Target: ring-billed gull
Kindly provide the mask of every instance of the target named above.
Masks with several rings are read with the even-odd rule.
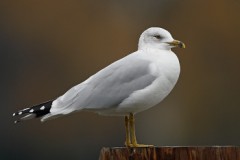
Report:
[[[111,64],[98,72],[83,82],[73,87],[64,94],[56,99],[39,104],[32,107],[21,110],[13,114],[13,116],[24,115],[21,119],[14,122],[16,123],[20,121],[37,117],[41,117],[41,121],[43,121],[59,116],[68,114],[77,111],[91,111],[102,115],[125,116],[125,120],[126,138],[125,145],[129,147],[142,147],[147,145],[138,144],[136,138],[135,132],[134,117],[135,114],[154,106],[160,102],[168,95],[175,85],[178,79],[180,71],[180,67],[178,58],[171,50],[171,48],[176,47],[185,48],[185,44],[180,41],[174,40],[169,32],[164,29],[156,27],[151,27],[143,32],[140,37],[137,51]]]

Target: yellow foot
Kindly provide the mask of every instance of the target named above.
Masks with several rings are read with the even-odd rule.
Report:
[[[150,145],[140,144],[133,144],[129,143],[124,145],[127,147],[154,147],[154,145]]]
[[[140,144],[133,144],[133,147],[154,147],[154,145],[150,145]]]
[[[125,146],[128,147],[133,147],[133,145],[129,142],[125,142]]]

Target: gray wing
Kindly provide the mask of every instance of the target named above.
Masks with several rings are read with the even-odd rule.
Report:
[[[109,108],[116,107],[125,99],[129,97],[135,91],[143,89],[150,85],[156,78],[156,77],[151,74],[149,66],[150,65],[150,61],[139,58],[141,53],[137,53],[135,52],[115,62],[97,73],[82,83],[72,88],[62,96],[57,99],[53,104],[53,109],[52,107],[51,112],[61,112],[62,114],[66,114],[73,111],[83,109],[105,109]]]

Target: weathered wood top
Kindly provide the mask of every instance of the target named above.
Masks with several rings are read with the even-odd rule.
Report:
[[[240,147],[238,146],[188,146],[190,147],[184,146],[167,146],[165,147],[154,147],[132,148],[120,147],[108,148],[106,147],[102,148],[100,153],[99,160],[240,160]]]

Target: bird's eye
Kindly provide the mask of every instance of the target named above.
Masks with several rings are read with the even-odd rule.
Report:
[[[159,35],[155,35],[153,36],[157,39],[161,39],[163,38]]]

